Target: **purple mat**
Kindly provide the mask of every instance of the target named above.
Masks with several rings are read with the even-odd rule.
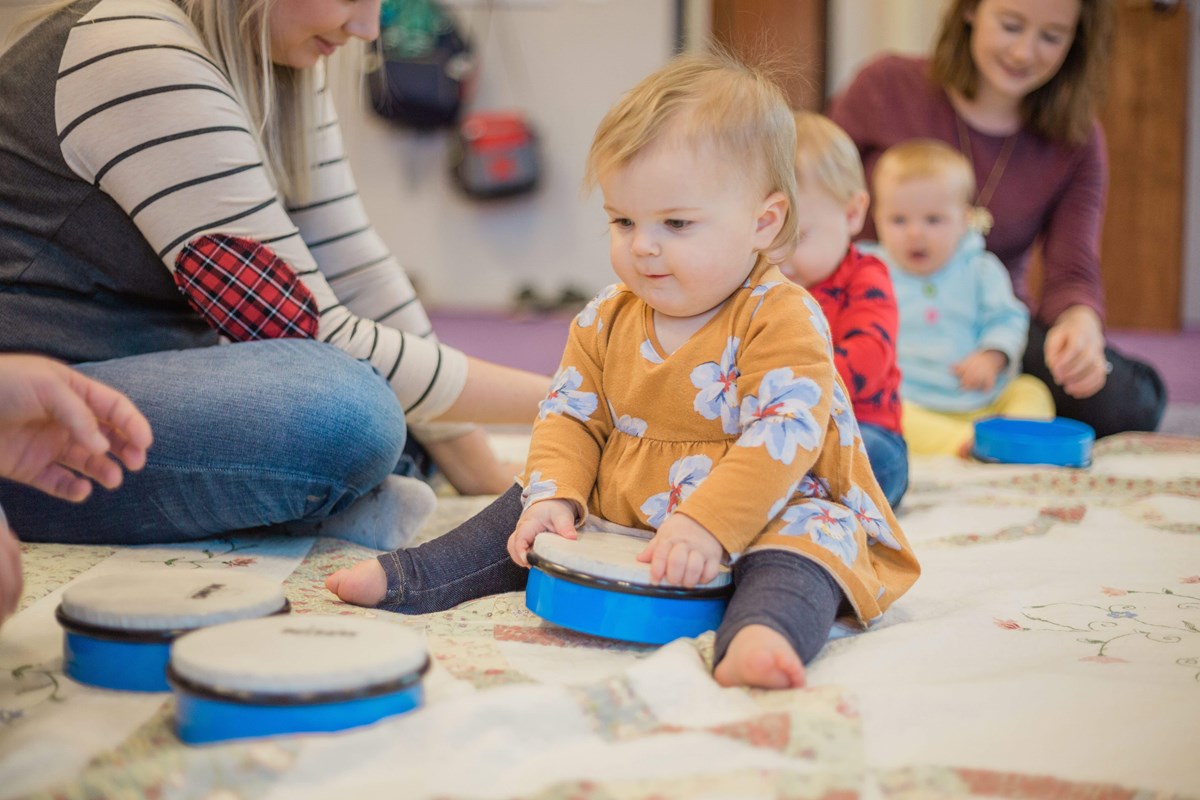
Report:
[[[552,374],[557,368],[572,316],[565,314],[535,315],[516,317],[503,313],[443,309],[429,313],[440,339],[472,355],[487,360],[544,374]],[[1200,352],[1200,330],[1185,331],[1175,334],[1141,331],[1122,330],[1109,332],[1110,344],[1123,353],[1150,363],[1160,372],[1167,386],[1170,403],[1200,404],[1200,370],[1196,365],[1196,354]]]

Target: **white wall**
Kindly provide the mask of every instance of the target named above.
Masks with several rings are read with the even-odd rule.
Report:
[[[887,51],[916,54],[927,53],[930,47],[947,0],[830,0],[828,30],[826,94],[832,96],[856,73],[859,67],[876,55]]]
[[[446,164],[446,134],[413,134],[380,118],[357,97],[340,97],[338,103],[347,149],[365,205],[377,230],[413,276],[428,306],[504,309],[520,284],[533,283],[544,294],[554,294],[570,283],[592,293],[613,280],[608,258],[606,223],[598,194],[586,198],[581,191],[584,161],[597,123],[614,101],[637,81],[669,60],[675,40],[674,0],[509,0],[496,3],[486,42],[474,41],[483,59],[472,105],[476,110],[521,108],[540,135],[544,174],[535,194],[489,202],[465,198],[450,180]],[[454,9],[468,31],[478,31],[488,13],[477,3],[458,2]]]

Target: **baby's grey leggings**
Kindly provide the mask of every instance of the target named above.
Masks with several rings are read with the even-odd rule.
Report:
[[[387,576],[387,594],[378,607],[407,614],[422,614],[449,609],[461,603],[487,595],[524,589],[529,571],[516,565],[508,556],[506,543],[521,513],[520,486],[515,485],[489,506],[450,532],[414,548],[397,550],[378,556]],[[760,550],[742,557],[733,566],[734,593],[717,633],[714,664],[718,664],[735,633],[750,624],[764,624],[786,637],[806,665],[823,647],[842,599],[842,592],[824,569],[790,550]]]

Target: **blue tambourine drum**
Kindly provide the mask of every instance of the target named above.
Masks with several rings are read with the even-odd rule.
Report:
[[[101,688],[142,692],[168,692],[166,671],[171,643],[182,634],[208,625],[287,612],[289,607],[279,583],[258,575],[212,570],[187,571],[164,569],[86,579],[66,588],[55,614],[64,632],[64,671],[72,680]]]
[[[291,615],[222,624],[186,634],[173,643],[167,675],[176,697],[176,733],[185,744],[200,744],[287,734],[333,732],[364,725],[418,708],[424,701],[422,678],[431,666],[422,634],[399,624],[355,616]]]
[[[719,626],[732,592],[730,571],[724,567],[714,580],[692,589],[651,583],[648,564],[635,560],[649,540],[620,533],[581,530],[573,541],[554,534],[539,534],[527,556],[531,570],[526,588],[526,606],[535,614],[562,627],[597,636],[657,646],[682,637],[694,637]]]
[[[992,417],[975,422],[974,428],[975,439],[972,454],[977,460],[993,463],[1047,465],[1082,468],[1091,465],[1095,433],[1093,428],[1085,423],[1060,417],[1049,420],[1040,420],[1000,417]]]

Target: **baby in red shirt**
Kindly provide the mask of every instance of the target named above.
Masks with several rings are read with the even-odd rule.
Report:
[[[796,210],[800,225],[800,241],[792,257],[780,266],[785,276],[808,289],[818,302],[831,328],[836,368],[846,386],[873,471],[890,504],[895,507],[908,490],[907,447],[900,431],[900,376],[896,356],[898,311],[886,265],[876,258],[859,252],[850,242],[863,228],[870,200],[857,147],[840,127],[820,114],[799,111],[795,116],[797,138],[796,171],[798,190]]]

